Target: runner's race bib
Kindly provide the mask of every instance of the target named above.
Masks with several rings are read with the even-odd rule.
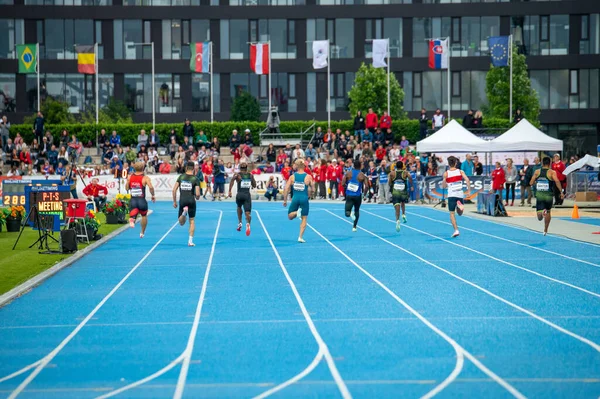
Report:
[[[294,190],[297,191],[304,191],[305,189],[305,183],[301,182],[295,182],[293,186]]]
[[[462,182],[451,182],[453,183],[449,183],[448,190],[448,194],[449,196],[452,194],[456,195],[458,194],[462,195],[463,194],[463,190],[462,189],[463,185]]]
[[[251,181],[249,180],[242,180],[241,183],[241,188],[247,189],[251,188]]]
[[[550,190],[550,186],[548,181],[538,181],[536,184],[536,190],[539,191],[548,191]]]
[[[347,187],[347,190],[353,192],[358,192],[359,188],[359,185],[355,183],[349,183]]]
[[[143,192],[141,188],[131,188],[130,192],[132,197],[141,197]]]
[[[406,188],[406,184],[404,182],[400,181],[401,182],[394,182],[394,187],[393,185],[394,190],[400,191],[404,191]]]
[[[192,189],[192,183],[188,181],[182,181],[180,184],[181,190],[184,191],[191,191]]]

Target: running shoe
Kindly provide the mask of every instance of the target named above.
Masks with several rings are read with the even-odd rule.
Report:
[[[544,231],[543,234],[543,236],[546,236],[547,234],[548,233]]]
[[[236,230],[239,231],[241,231],[242,227],[242,223],[239,223]]]
[[[183,211],[182,216],[183,216],[187,217],[188,213],[188,206],[185,206],[183,209]]]
[[[397,220],[396,223],[396,231],[399,232],[400,232],[401,228],[401,225],[400,220]]]
[[[192,242],[188,242],[188,247],[195,247],[195,244]]]
[[[140,239],[144,238],[144,234],[142,233],[140,233]]]
[[[407,223],[407,218],[405,214],[403,214],[402,217],[403,223]]]
[[[458,237],[460,234],[458,230],[457,230],[453,233],[452,238]]]
[[[353,222],[356,219],[354,211],[352,211],[350,216]]]
[[[353,227],[352,230],[352,232],[357,232],[357,228],[355,227]]]
[[[305,243],[305,240],[302,238],[298,238],[298,242],[301,243]]]
[[[135,226],[135,220],[134,218],[130,218],[129,220],[129,224],[130,228],[134,228]]]
[[[251,234],[251,230],[250,225],[248,222],[246,225],[246,236],[249,236]]]
[[[463,214],[464,209],[464,205],[461,201],[457,201],[457,212],[459,216]]]

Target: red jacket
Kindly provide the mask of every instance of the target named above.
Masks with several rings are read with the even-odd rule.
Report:
[[[26,152],[21,152],[19,158],[20,156],[20,161],[28,165],[32,163],[30,153]]]
[[[503,168],[499,168],[494,170],[491,175],[492,177],[492,186],[493,190],[501,190],[506,182],[505,175]]]
[[[204,163],[202,166],[201,170],[205,177],[205,179],[208,183],[208,176],[213,174],[213,165],[211,164]]]
[[[287,158],[288,157],[284,154],[281,154],[277,156],[277,164],[284,164]]]
[[[313,179],[316,181],[314,182],[319,182],[321,174],[320,167],[319,165],[318,165],[313,168],[312,173]]]
[[[552,170],[556,172],[558,180],[562,182],[566,180],[566,176],[563,173],[566,168],[565,164],[561,161],[557,162],[553,162],[551,166]]]
[[[108,191],[106,187],[105,186],[90,184],[83,189],[83,194],[89,197],[98,197],[101,193],[107,196],[108,192]]]
[[[289,180],[292,169],[292,168],[288,166],[289,167],[284,167],[281,172],[282,176],[286,182]]]
[[[392,124],[392,120],[391,116],[387,115],[388,116],[382,116],[380,121],[380,125],[379,126],[382,130],[385,129],[391,128]]]
[[[326,165],[321,165],[319,168],[320,175],[319,176],[319,181],[321,181],[325,182],[327,179],[328,166]]]
[[[327,172],[326,179],[330,181],[337,181],[337,167],[333,165],[329,165],[327,168]]]
[[[376,153],[376,157],[378,160],[382,160],[385,158],[386,154],[386,149],[382,146],[381,146],[377,148]]]
[[[344,165],[342,164],[338,164],[336,171],[337,181],[340,182],[341,182],[344,174]]]
[[[378,122],[378,118],[377,114],[373,113],[371,114],[367,114],[366,117],[366,128],[368,129],[373,128],[373,129],[377,128]]]

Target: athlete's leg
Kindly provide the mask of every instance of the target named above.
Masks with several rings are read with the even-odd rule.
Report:
[[[300,231],[299,236],[299,241],[304,242],[303,237],[307,224],[307,216],[302,216],[301,219]]]
[[[145,213],[141,218],[141,231],[140,236],[143,237],[143,234],[144,236],[147,225],[147,216]]]
[[[359,198],[355,199],[354,206],[354,217],[355,215],[354,224],[354,229],[356,229],[360,215],[361,197],[357,197]]]
[[[538,211],[537,212],[537,217],[538,221],[540,221],[544,219],[544,211],[540,211],[542,210]]]
[[[181,227],[182,226],[184,225],[186,221],[187,213],[185,209],[186,208],[180,201],[179,206],[179,212],[178,221]],[[189,207],[188,210],[189,212]]]
[[[294,212],[290,212],[288,215],[289,220],[292,220],[296,218],[297,217],[297,213],[299,212],[295,211]]]
[[[549,226],[551,221],[551,214],[550,210],[547,210],[545,213],[544,233],[545,235],[548,231]]]
[[[351,200],[351,197],[347,197],[345,203],[345,215],[346,217],[350,217],[352,212],[353,204]]]
[[[245,218],[247,223],[250,224],[251,222],[252,217],[251,216],[251,211],[246,211],[245,214]]]
[[[190,246],[194,246],[193,242],[193,238],[195,231],[195,217],[190,217],[189,222],[189,236],[188,245]]]
[[[237,208],[238,223],[241,224],[242,222],[242,207],[238,205]]]
[[[405,202],[402,202],[401,205],[402,215],[404,216],[406,213],[405,206]]]
[[[394,205],[396,220],[397,222],[400,218],[400,216],[401,204],[394,204]]]
[[[129,225],[132,229],[133,228],[135,227],[135,221],[139,211],[137,208],[133,208],[130,212]]]
[[[455,212],[450,212],[450,219],[453,227],[456,232],[458,229],[457,223],[456,220]]]

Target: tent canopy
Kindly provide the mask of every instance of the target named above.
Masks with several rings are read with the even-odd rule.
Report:
[[[589,155],[586,156],[574,163],[567,167],[563,173],[565,175],[567,175],[575,171],[576,171],[585,166],[590,166],[594,168],[600,167],[600,158]]]
[[[476,136],[464,128],[455,120],[451,120],[447,125],[432,135],[417,143],[417,151],[422,152],[490,152],[490,143]]]
[[[491,141],[491,150],[494,152],[529,151],[563,151],[563,144],[562,140],[555,139],[547,135],[538,129],[525,119],[524,119],[509,130],[495,139]]]

